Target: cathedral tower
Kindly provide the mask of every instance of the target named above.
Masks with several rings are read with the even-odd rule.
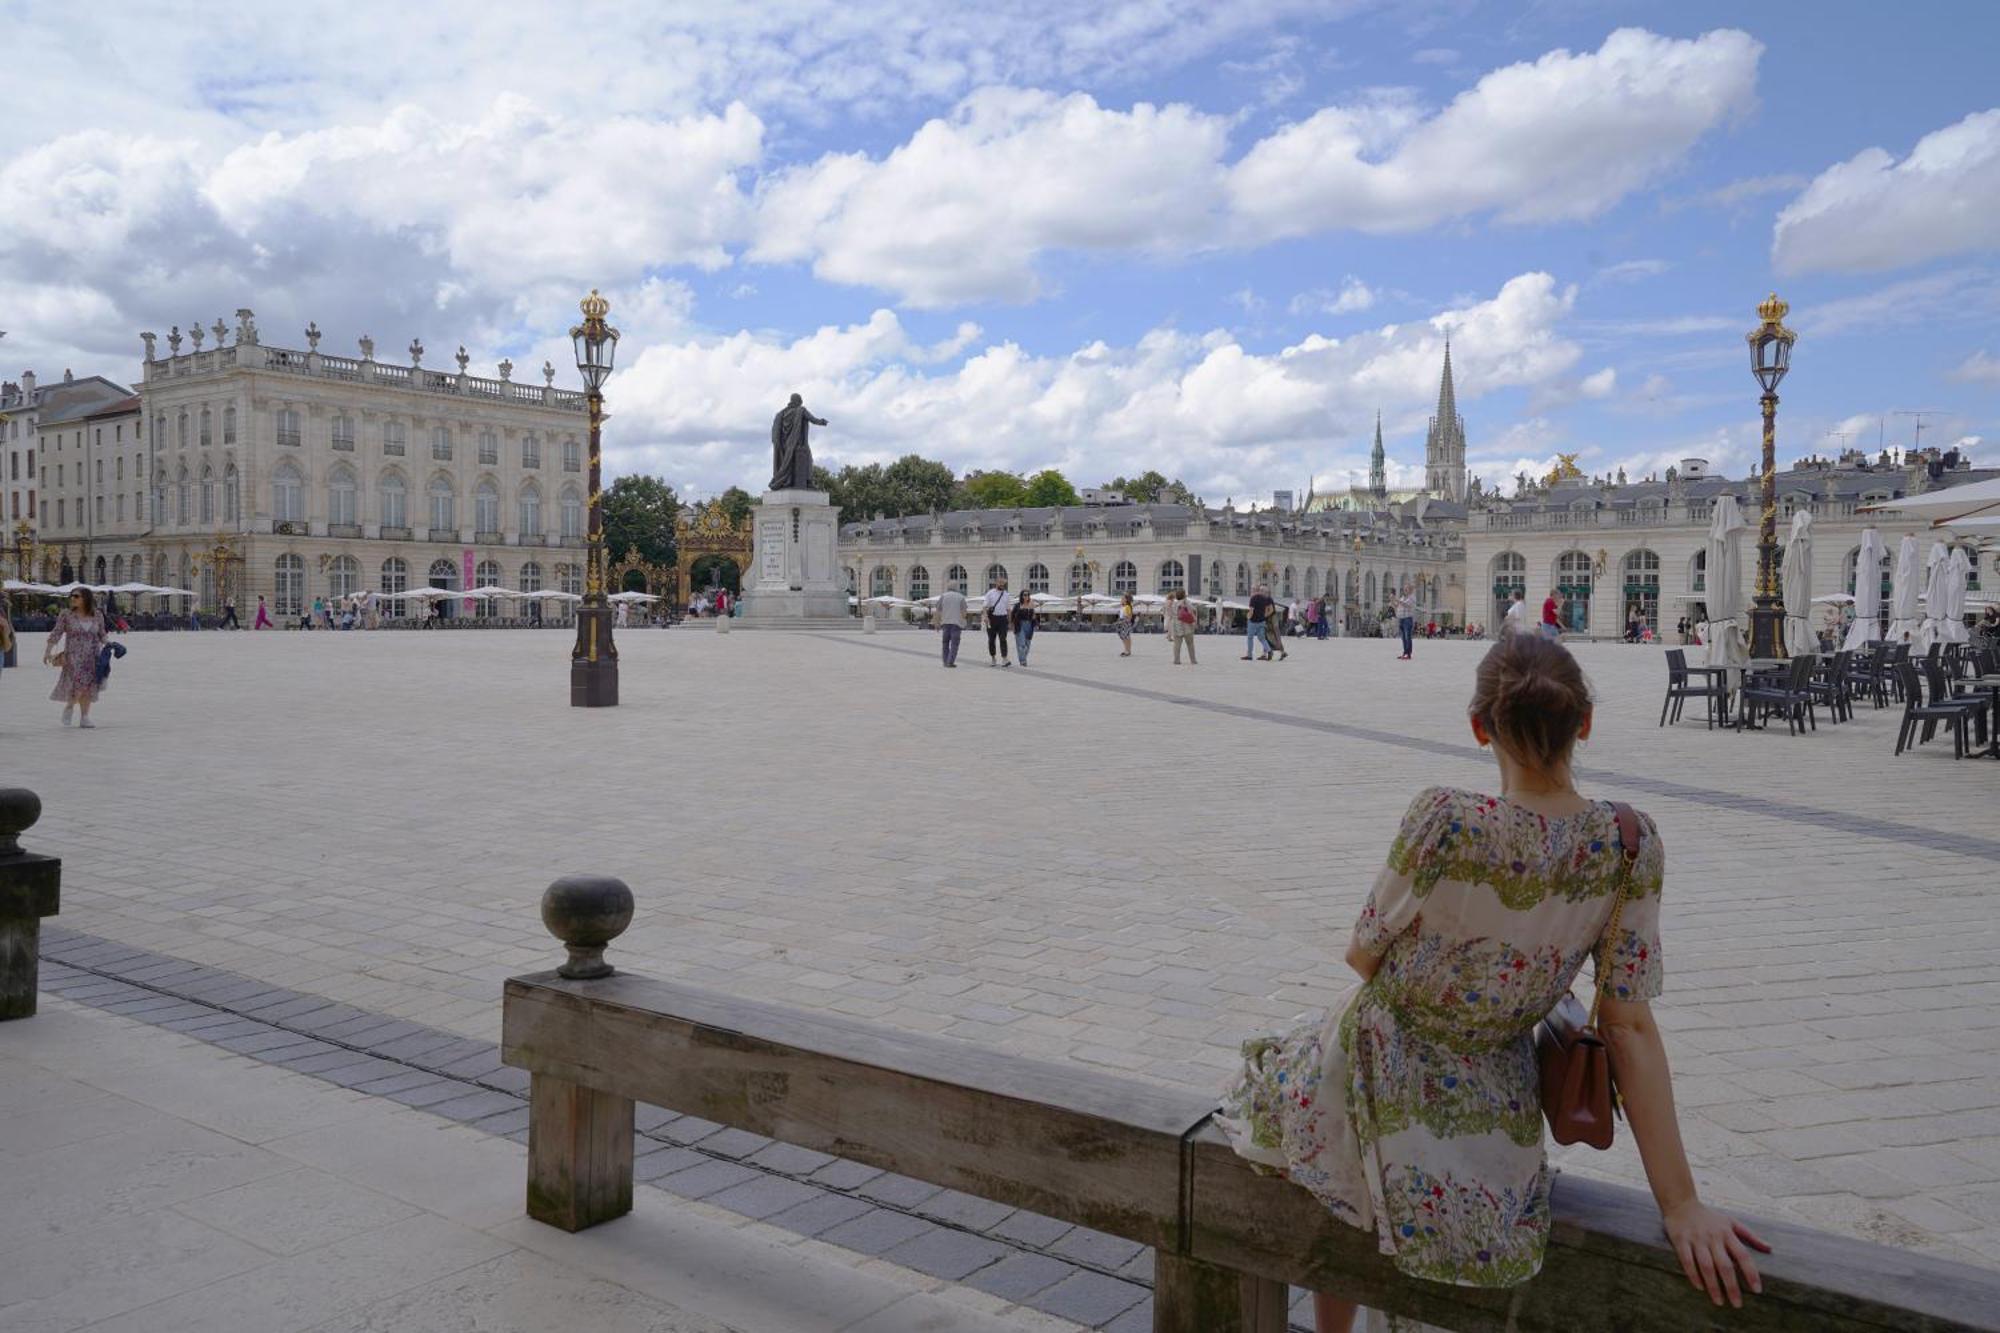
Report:
[[[1449,341],[1447,337],[1436,413],[1429,421],[1426,444],[1426,490],[1435,498],[1461,503],[1466,497],[1465,427],[1463,419],[1456,410]]]
[[[1386,470],[1386,456],[1382,438],[1380,414],[1378,410],[1373,447],[1370,458],[1369,488],[1372,497],[1378,504],[1386,501],[1387,495]]]

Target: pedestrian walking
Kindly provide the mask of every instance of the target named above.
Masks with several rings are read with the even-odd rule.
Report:
[[[1274,651],[1280,660],[1288,658],[1288,651],[1285,646],[1286,609],[1274,603],[1268,610],[1264,626],[1264,633],[1266,648],[1264,656],[1267,661]]]
[[[955,668],[961,641],[968,601],[963,593],[948,587],[939,597],[933,624],[940,633],[943,667]]]
[[[1167,594],[1168,599],[1165,610],[1165,626],[1172,650],[1174,664],[1180,664],[1182,650],[1185,645],[1189,665],[1197,664],[1195,639],[1196,621],[1194,612],[1183,589],[1174,589]]]
[[[1123,594],[1115,626],[1117,633],[1122,645],[1121,657],[1130,657],[1132,653],[1131,644],[1136,615],[1133,596],[1130,592]]]
[[[265,597],[259,594],[256,611],[253,621],[253,630],[275,628],[269,615]]]
[[[0,599],[0,675],[4,675],[9,659],[15,656],[17,649],[17,641],[6,602]]]
[[[1543,604],[1541,619],[1541,633],[1544,638],[1551,641],[1559,640],[1561,632],[1560,610],[1562,605],[1561,594],[1551,592]]]
[[[57,682],[49,698],[64,705],[61,723],[66,727],[75,722],[83,728],[94,728],[89,711],[101,692],[99,653],[104,648],[107,633],[103,617],[98,613],[93,593],[87,588],[78,588],[71,593],[68,606],[59,616],[45,643],[44,662],[58,668]]]
[[[984,623],[990,666],[1011,667],[1009,655],[1010,619],[1015,604],[1004,577],[993,581],[982,599],[982,618]]]
[[[1261,648],[1263,660],[1269,660],[1270,652],[1265,632],[1266,621],[1274,613],[1274,604],[1265,586],[1260,584],[1255,589],[1250,599],[1246,624],[1246,637],[1245,652],[1241,660],[1253,660]]]
[[[224,614],[217,626],[218,629],[226,629],[241,630],[242,627],[238,618],[237,611],[232,599],[224,602]]]
[[[1517,590],[1511,594],[1511,599],[1502,620],[1498,637],[1504,638],[1512,634],[1523,632],[1527,629],[1526,612],[1524,594]]]
[[[1399,661],[1412,659],[1416,604],[1412,585],[1406,583],[1401,586],[1394,603],[1402,649]]]
[[[1017,599],[1011,615],[1011,622],[1015,643],[1015,657],[1017,662],[1025,668],[1028,664],[1032,643],[1038,624],[1039,618],[1030,593],[1024,591]]]
[[[1575,743],[1589,733],[1593,702],[1576,660],[1560,645],[1519,634],[1506,636],[1480,662],[1469,709],[1471,736],[1498,759],[1499,795],[1431,786],[1412,801],[1356,924],[1344,958],[1359,978],[1327,1011],[1243,1044],[1244,1062],[1215,1120],[1240,1155],[1304,1188],[1339,1221],[1366,1231],[1404,1277],[1487,1289],[1520,1286],[1540,1271],[1552,1228],[1534,1028],[1569,992],[1585,959],[1595,954],[1596,1027],[1613,1055],[1619,1097],[1669,1240],[1689,1280],[1719,1305],[1761,1288],[1753,1255],[1770,1248],[1742,1223],[1702,1202],[1680,1138],[1664,1041],[1648,1003],[1663,989],[1659,922],[1665,856],[1655,822],[1625,807],[1580,796],[1570,762]],[[1321,1293],[1314,1301],[1320,1333],[1350,1330],[1356,1307]],[[1519,962],[1482,970],[1468,990],[1468,958]]]

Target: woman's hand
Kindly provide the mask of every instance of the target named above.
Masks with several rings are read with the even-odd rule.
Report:
[[[1693,1287],[1707,1292],[1714,1304],[1741,1308],[1743,1287],[1753,1294],[1761,1293],[1761,1280],[1748,1250],[1769,1254],[1772,1248],[1740,1222],[1692,1198],[1663,1214],[1664,1228]]]

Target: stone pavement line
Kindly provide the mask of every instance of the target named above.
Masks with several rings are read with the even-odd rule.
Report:
[[[1841,833],[1899,842],[1929,850],[1949,851],[2000,862],[2000,841],[1967,834],[1922,829],[1852,812],[1831,810],[1714,788],[1706,788],[1579,765],[1577,773],[1604,783],[1731,811],[1814,825]],[[1240,719],[1272,723],[1453,758],[1484,761],[1487,755],[1476,747],[1386,732],[1364,727],[1202,699],[1031,668],[1021,674],[1026,678],[1051,680],[1102,692],[1181,706]],[[843,645],[930,659],[931,653],[831,635],[814,635]]]
[[[869,1258],[878,1258],[1108,1333],[1138,1333],[1151,1325],[1151,1250],[1130,1241],[693,1117],[640,1105],[634,1179],[684,1198],[701,1200]],[[527,1140],[526,1073],[501,1064],[496,1046],[70,930],[52,927],[43,932],[42,989],[65,999],[187,1035],[236,1053],[520,1142]],[[1306,1293],[1293,1292],[1295,1326],[1311,1326]]]

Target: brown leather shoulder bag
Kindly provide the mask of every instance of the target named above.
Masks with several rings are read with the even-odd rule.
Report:
[[[1625,803],[1613,803],[1622,857],[1613,911],[1602,934],[1593,983],[1593,1001],[1587,1013],[1573,993],[1566,993],[1535,1030],[1535,1041],[1540,1075],[1542,1108],[1553,1139],[1559,1144],[1584,1143],[1601,1151],[1612,1146],[1618,1103],[1608,1050],[1598,1030],[1599,1005],[1639,850],[1640,835],[1637,814]]]

